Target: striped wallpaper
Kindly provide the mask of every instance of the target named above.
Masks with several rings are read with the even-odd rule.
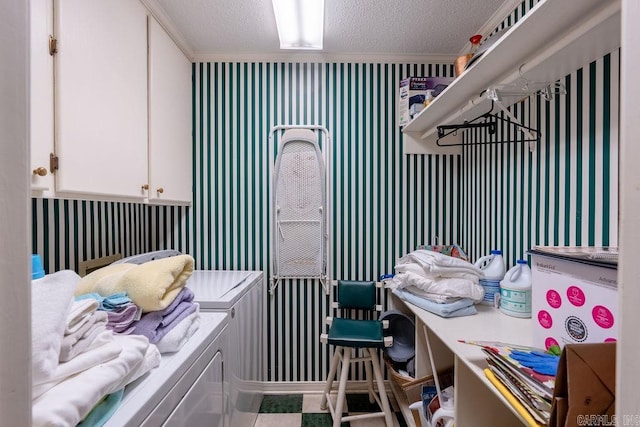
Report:
[[[193,253],[200,268],[259,269],[271,276],[271,180],[278,139],[268,140],[269,132],[274,125],[323,125],[329,130],[331,138],[329,165],[332,233],[331,240],[333,278],[370,280],[392,271],[396,259],[419,244],[436,240],[447,243],[457,241],[459,157],[450,156],[410,157],[402,154],[401,132],[397,125],[397,86],[400,79],[410,75],[448,76],[452,74],[451,66],[441,64],[315,63],[266,63],[200,63],[194,65],[195,87],[195,195],[193,207],[195,229]],[[319,335],[323,331],[328,301],[319,283],[308,281],[286,281],[279,286],[274,295],[265,297],[266,369],[268,379],[274,381],[323,381],[328,368],[327,348],[319,343]]]
[[[331,134],[331,156],[329,166],[333,210],[331,239],[333,278],[374,280],[379,274],[392,272],[395,259],[423,243],[460,243],[474,259],[494,248],[502,248],[509,266],[532,245],[540,244],[617,245],[617,122],[619,54],[614,52],[562,79],[568,93],[549,102],[534,96],[510,109],[525,124],[543,132],[539,146],[532,153],[521,143],[473,145],[465,148],[461,156],[437,155],[405,155],[402,151],[402,135],[396,123],[397,84],[404,76],[447,76],[453,73],[449,64],[224,62],[193,64],[194,198],[192,207],[151,206],[131,203],[33,199],[33,249],[44,257],[46,271],[77,267],[79,261],[116,253],[127,255],[171,247],[194,256],[200,269],[256,269],[270,276],[270,221],[271,174],[277,146],[267,138],[271,127],[278,124],[315,124],[327,126]],[[271,296],[265,291],[265,379],[271,381],[324,381],[328,368],[328,349],[318,341],[328,310],[328,299],[317,282],[287,281]],[[515,22],[536,2],[527,0],[506,21]],[[485,142],[485,135],[471,133],[466,136],[469,142]],[[514,130],[501,126],[499,136],[516,137]]]
[[[513,126],[499,126],[497,138],[514,142],[504,144],[472,145],[464,148],[461,176],[463,198],[461,209],[461,242],[474,259],[494,249],[503,249],[508,266],[514,265],[516,260],[525,256],[528,249],[536,245],[564,245],[617,246],[618,188],[618,139],[619,54],[617,50],[565,77],[560,82],[566,89],[566,95],[560,95],[547,102],[538,94],[511,108],[512,113],[522,120],[523,125],[539,129],[542,138],[535,151],[531,153]],[[468,142],[486,142],[488,136],[479,131],[468,135]]]

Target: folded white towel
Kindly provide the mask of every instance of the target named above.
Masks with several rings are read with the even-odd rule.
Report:
[[[65,335],[62,341],[60,352],[60,362],[66,362],[83,352],[91,346],[99,333],[106,330],[108,318],[107,313],[103,311],[96,311],[84,321],[81,327],[74,332],[70,334]]]
[[[155,367],[159,366],[161,359],[161,355],[156,345],[150,344],[147,340],[148,345],[141,361],[135,365],[135,368],[126,376],[122,378],[119,384],[114,386],[116,390],[122,388],[136,380]],[[129,344],[129,336],[126,335],[114,334],[114,338],[125,348]],[[147,337],[131,335],[137,340],[140,338],[145,338]]]
[[[485,277],[481,269],[466,261],[436,252],[422,249],[418,249],[398,259],[397,265],[413,263],[420,265],[426,274],[432,276],[455,277],[450,274],[457,273],[466,273],[474,275],[480,278]]]
[[[402,273],[411,272],[418,275],[429,278],[436,277],[460,278],[469,280],[477,284],[480,278],[475,272],[471,272],[463,269],[446,267],[432,266],[427,270],[421,265],[417,263],[408,263],[404,264],[399,264],[395,266],[395,271],[397,274]]]
[[[414,286],[426,292],[433,294],[438,294],[451,297],[456,297],[469,298],[477,302],[482,301],[484,294],[484,289],[478,284],[466,279],[441,277],[429,278],[410,272],[398,274],[391,280],[392,284],[391,288],[397,288],[402,289],[410,286]]]
[[[121,345],[114,339],[114,334],[108,330],[104,329],[94,341],[91,347],[84,352],[78,355],[69,361],[59,364],[52,378],[46,382],[34,385],[32,389],[32,398],[36,398],[72,376],[114,359],[118,357],[123,349]]]
[[[143,312],[158,311],[167,307],[175,298],[185,285],[187,280],[192,274],[194,266],[194,258],[188,255],[178,255],[171,257],[159,259],[138,265],[125,263],[119,264],[112,264],[95,271],[82,278],[76,289],[75,295],[79,295],[96,292],[103,296],[107,296],[122,292],[126,292],[128,296]]]
[[[451,303],[460,299],[462,297],[456,297],[438,294],[432,293],[427,292],[421,289],[414,286],[409,286],[402,288],[407,292],[419,297],[441,304]]]
[[[65,270],[47,275],[31,282],[31,296],[32,300],[31,315],[32,347],[32,376],[33,384],[45,382],[53,376],[58,365],[61,344],[67,325],[67,318],[73,302],[73,294],[80,277],[74,271]]]
[[[134,370],[139,369],[144,360],[149,345],[146,337],[130,335],[121,337],[127,340],[118,339],[118,344],[122,349],[119,356],[107,362],[92,367],[61,382],[33,401],[32,410],[32,423],[33,427],[44,426],[51,427],[74,426],[88,414],[94,406],[106,396],[122,388],[123,378],[130,378]]]
[[[86,300],[74,301],[73,303],[67,319],[67,327],[66,325],[65,336],[75,332],[79,329],[90,319],[94,312],[98,309],[99,303],[97,300],[89,299],[84,299]]]
[[[160,341],[156,343],[160,353],[169,353],[178,351],[193,335],[198,330],[200,323],[200,315],[198,311],[196,311],[183,319],[170,330]]]

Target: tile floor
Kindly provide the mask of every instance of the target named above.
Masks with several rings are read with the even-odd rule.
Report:
[[[289,394],[285,395],[265,395],[254,427],[332,427],[332,420],[328,410],[324,411],[320,409],[321,394]],[[369,404],[368,394],[347,394],[347,407],[345,411],[351,414],[379,411],[377,403]],[[385,427],[384,417],[370,419],[358,420],[342,423],[342,427]],[[404,419],[399,411],[395,401],[390,395],[390,405],[395,412],[394,423],[396,427],[407,427]]]

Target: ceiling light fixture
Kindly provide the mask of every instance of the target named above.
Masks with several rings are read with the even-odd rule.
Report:
[[[323,46],[324,12],[324,0],[272,0],[280,42],[280,49],[298,49],[321,50]]]

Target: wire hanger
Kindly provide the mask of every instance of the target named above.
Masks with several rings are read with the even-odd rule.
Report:
[[[477,145],[496,144],[516,142],[526,142],[530,143],[530,150],[533,151],[535,144],[540,141],[540,132],[536,129],[521,124],[517,120],[499,101],[499,96],[489,94],[489,99],[491,99],[491,110],[461,124],[454,124],[437,126],[437,135],[436,144],[441,147],[458,146],[467,145],[465,146]],[[468,142],[444,144],[440,143],[440,140],[452,134],[456,135],[458,130],[464,130],[478,128],[487,128],[489,135],[493,135],[497,133],[497,122],[498,120],[514,126],[525,136],[525,139],[508,140],[498,141]],[[507,119],[501,116],[493,113],[496,103],[507,115]],[[485,120],[482,122],[476,122],[479,120]]]

